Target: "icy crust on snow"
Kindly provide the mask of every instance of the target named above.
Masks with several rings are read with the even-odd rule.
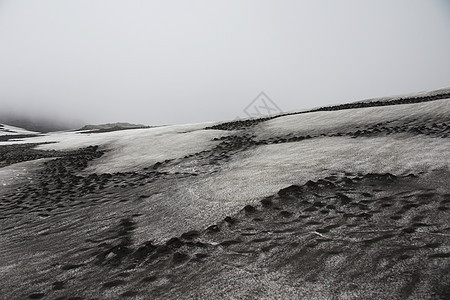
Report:
[[[308,135],[325,133],[331,130],[350,128],[357,130],[356,127],[374,125],[378,123],[387,123],[395,121],[414,122],[416,123],[436,119],[450,119],[450,99],[420,103],[414,104],[409,104],[351,109],[332,111],[314,112],[303,114],[285,116],[273,119],[262,123],[256,127],[255,133],[259,139],[264,139],[276,136],[282,136],[292,134]]]
[[[21,128],[8,125],[4,124],[0,124],[0,136],[6,135],[31,134],[38,134],[37,132],[29,131]]]
[[[226,170],[209,177],[198,183],[195,187],[191,187],[198,196],[213,201],[250,201],[274,194],[279,190],[293,184],[303,184],[310,180],[316,180],[333,174],[347,172],[356,174],[377,173],[390,173],[396,175],[405,175],[439,169],[450,169],[450,142],[446,139],[404,135],[395,137],[379,137],[354,139],[346,137],[326,137],[290,143],[265,145],[237,156],[228,166]]]

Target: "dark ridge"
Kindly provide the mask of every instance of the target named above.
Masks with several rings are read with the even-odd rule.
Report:
[[[115,127],[102,129],[98,129],[86,131],[80,132],[82,134],[99,133],[111,132],[116,131],[125,130],[136,129],[149,128],[153,128],[150,126],[143,126],[141,127],[133,127],[129,128]],[[81,130],[87,130],[85,129],[78,129]]]
[[[95,125],[86,125],[77,130],[78,131],[87,131],[85,132],[80,132],[85,134],[94,133],[99,133],[117,131],[122,130],[135,129],[148,128],[152,128],[152,126],[146,126],[141,124],[137,124],[123,123],[118,122],[118,123],[103,124]]]
[[[314,112],[327,111],[333,111],[349,109],[362,108],[382,106],[387,106],[405,104],[409,104],[425,102],[445,99],[450,98],[450,93],[443,93],[443,94],[431,96],[423,96],[404,98],[388,101],[357,102],[331,106],[323,107],[316,109],[306,111],[289,113],[285,113],[273,116],[264,117],[255,119],[245,120],[240,120],[228,122],[223,123],[207,127],[204,129],[227,130],[238,130],[246,128],[268,120],[291,115],[302,114]]]
[[[281,197],[289,198],[287,197],[299,197],[302,193],[302,186],[292,185],[288,187],[280,190],[277,194]]]

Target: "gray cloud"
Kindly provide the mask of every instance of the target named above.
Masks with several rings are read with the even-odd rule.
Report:
[[[2,0],[0,6],[0,110],[23,111],[28,114],[96,123],[123,121],[148,124],[173,124],[232,119],[245,116],[242,110],[263,90],[285,111],[380,96],[440,88],[450,85],[450,10],[447,1],[404,0],[400,1],[296,1],[292,0],[276,1],[229,1],[178,1],[98,0],[50,1]]]

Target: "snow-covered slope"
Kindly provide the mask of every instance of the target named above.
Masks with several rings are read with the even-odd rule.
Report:
[[[405,174],[450,167],[450,141],[401,131],[395,138],[388,136],[363,137],[357,140],[347,134],[375,126],[393,126],[397,123],[413,128],[415,124],[430,124],[448,119],[450,112],[450,99],[445,100],[399,105],[316,112],[283,116],[269,120],[242,131],[204,130],[213,124],[192,124],[90,134],[82,134],[71,132],[64,132],[16,141],[5,142],[4,144],[31,143],[43,144],[35,149],[66,151],[96,145],[108,151],[105,155],[93,161],[84,172],[88,173],[107,173],[137,171],[168,160],[178,159],[204,151],[211,151],[220,144],[220,140],[227,136],[241,136],[248,133],[255,142],[269,141],[232,157],[226,164],[221,164],[221,171],[206,177],[205,181],[193,188],[198,196],[216,201],[234,201],[237,189],[240,193],[239,201],[257,200],[292,184],[302,184],[311,179],[317,179],[344,170],[350,170],[354,172]],[[164,171],[171,173],[183,171],[192,172],[200,171],[209,174],[210,166],[198,165],[193,161],[181,162],[166,165]],[[271,143],[270,138],[290,140],[293,136],[316,136],[311,140],[292,141],[288,143]],[[339,132],[341,136],[328,136]],[[421,160],[413,159],[420,156]]]
[[[450,102],[450,88],[407,96],[381,98],[355,104],[224,123],[195,124],[92,133],[61,132],[0,142],[0,182],[5,183],[0,193],[1,204],[0,233],[0,268],[7,279],[0,286],[7,298],[17,295],[33,297],[85,297],[114,298],[120,295],[143,299],[150,297],[165,299],[263,298],[267,299],[332,298],[438,298],[447,295],[449,234]],[[25,289],[22,280],[28,280]]]
[[[24,129],[8,125],[4,124],[0,124],[0,136],[7,135],[23,135],[28,134],[26,135],[38,134],[35,132],[29,131]]]
[[[369,102],[386,101],[388,102],[397,100],[406,99],[428,97],[439,97],[439,98],[443,95],[449,95],[450,93],[450,87],[446,87],[448,88],[443,88],[435,90],[429,91],[424,91],[406,94],[382,97],[378,98],[374,98],[361,101],[362,102]]]

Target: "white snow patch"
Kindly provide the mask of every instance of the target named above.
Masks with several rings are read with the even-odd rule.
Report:
[[[450,119],[450,99],[412,104],[397,105],[333,111],[315,112],[281,117],[261,123],[254,131],[259,139],[264,139],[276,136],[281,136],[289,134],[309,135],[316,134],[325,133],[333,129],[344,129],[349,128],[355,131],[357,126],[364,126],[373,125],[380,123],[402,120],[421,121],[432,120],[437,118],[444,119]]]
[[[25,129],[4,124],[0,124],[1,125],[0,128],[0,136],[5,135],[9,135],[26,134],[38,134],[37,132],[29,131]]]
[[[354,173],[391,173],[395,175],[400,175],[450,167],[450,142],[446,139],[417,136],[400,135],[395,137],[385,137],[363,138],[354,139],[345,137],[328,137],[305,140],[300,142],[268,145],[259,147],[235,157],[226,170],[210,176],[191,187],[198,196],[213,201],[254,201],[276,193],[281,189],[293,184],[303,184],[310,180],[316,180],[335,173],[349,172]]]
[[[450,93],[450,87],[446,87],[448,88],[443,88],[435,90],[429,91],[423,91],[412,93],[396,95],[383,97],[373,98],[361,101],[356,101],[359,102],[376,102],[380,101],[382,102],[391,101],[410,98],[415,97],[424,97],[441,95]]]
[[[147,167],[159,162],[169,159],[181,158],[187,155],[213,148],[219,141],[213,141],[214,138],[230,134],[231,133],[217,130],[197,130],[183,133],[173,131],[156,134],[152,132],[144,132],[134,135],[132,134],[123,136],[119,139],[113,141],[107,146],[113,149],[112,151],[107,153],[86,170],[89,172],[108,173],[123,171],[130,171]]]
[[[161,162],[165,160],[179,158],[211,148],[219,142],[212,139],[234,133],[230,131],[210,130],[202,130],[211,123],[201,123],[199,124],[191,124],[139,129],[124,130],[102,133],[88,133],[66,132],[50,133],[44,136],[29,138],[18,141],[9,141],[0,143],[0,145],[53,142],[54,143],[40,145],[35,148],[43,150],[74,150],[93,145],[97,145],[107,149],[112,150],[97,160],[93,161],[86,171],[89,172],[106,173],[130,171],[150,166],[157,162]]]
[[[282,116],[287,114],[298,113],[306,113],[315,110],[327,107],[331,107],[343,104],[368,103],[372,102],[389,102],[397,100],[406,99],[415,97],[419,97],[436,96],[450,93],[450,87],[444,88],[436,90],[428,91],[424,91],[406,94],[395,95],[391,96],[381,97],[355,101],[336,104],[332,104],[324,106],[319,106],[307,108],[299,110],[294,110],[273,114],[269,116],[271,117]],[[241,118],[240,120],[247,120],[258,119],[262,116],[253,116],[255,117]],[[386,106],[390,108],[398,105],[390,105],[386,103]],[[427,102],[421,102],[424,103],[429,103],[434,101],[429,101]],[[356,109],[352,109],[353,112]],[[440,99],[444,100],[445,98]]]

